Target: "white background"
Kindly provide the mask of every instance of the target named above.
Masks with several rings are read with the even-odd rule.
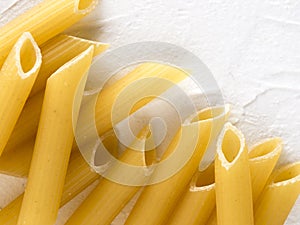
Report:
[[[133,42],[151,40],[168,42],[179,45],[193,52],[208,66],[214,75],[223,93],[225,101],[234,105],[232,121],[243,131],[250,146],[264,137],[278,136],[282,137],[285,143],[283,156],[280,160],[281,164],[300,160],[300,1],[291,0],[157,0],[103,0],[92,15],[76,26],[69,32],[82,36],[110,43],[112,48]],[[4,206],[23,190],[25,181],[21,179],[11,178],[0,176],[0,207]],[[37,0],[0,0],[0,12],[4,12],[0,20],[0,25],[39,1]],[[300,200],[299,200],[289,218],[286,224],[300,225]],[[74,201],[65,208],[60,216],[61,222],[74,203]],[[9,10],[5,11],[9,6],[13,6]],[[80,200],[84,196],[79,196]]]

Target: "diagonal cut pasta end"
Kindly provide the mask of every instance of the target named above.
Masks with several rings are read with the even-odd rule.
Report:
[[[75,12],[81,14],[86,14],[92,11],[96,6],[98,2],[98,0],[76,0],[75,3]]]

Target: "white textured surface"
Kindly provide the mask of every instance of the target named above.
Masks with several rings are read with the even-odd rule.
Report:
[[[217,80],[224,95],[225,101],[234,105],[234,120],[244,133],[250,146],[262,138],[273,136],[280,136],[284,139],[285,147],[281,163],[292,162],[300,159],[300,116],[300,1],[290,0],[212,0],[208,1],[202,0],[121,0],[102,0],[95,13],[69,31],[85,37],[93,38],[110,43],[114,47],[138,41],[152,40],[170,42],[182,46],[194,53],[207,64]],[[1,199],[0,203],[2,207],[10,200],[13,193],[18,194],[22,185],[17,182],[19,186],[15,191],[10,188],[15,181],[1,175],[0,182]],[[300,225],[300,200],[299,200],[289,218],[286,224]],[[19,13],[24,6],[28,7],[39,0],[23,0],[14,7],[13,16]],[[9,6],[18,0],[0,0],[0,13],[4,6]],[[7,12],[0,19],[2,25],[10,16]],[[10,197],[2,199],[4,189],[6,193],[11,193]]]

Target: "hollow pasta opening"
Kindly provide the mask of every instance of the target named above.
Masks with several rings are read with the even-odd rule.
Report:
[[[228,162],[232,162],[237,156],[240,150],[241,146],[240,139],[234,131],[230,129],[229,129],[225,132],[224,137],[222,143],[222,151],[224,155],[224,156]]]
[[[249,158],[255,158],[263,156],[268,154],[272,152],[276,149],[278,148],[281,143],[281,140],[278,138],[273,138],[275,139],[271,139],[256,146],[249,152]]]
[[[300,163],[297,163],[293,165],[289,167],[288,167],[277,174],[273,180],[274,183],[277,183],[293,179],[297,177],[298,175],[300,178]]]
[[[95,0],[79,0],[78,5],[78,10],[84,10],[88,9],[91,5],[95,3]]]
[[[20,56],[19,54],[20,59],[20,63],[22,71],[25,73],[29,72],[35,65],[37,59],[36,58],[36,52],[35,48],[32,43],[30,39],[25,39],[21,47],[20,52]]]
[[[215,174],[214,165],[210,165],[208,168],[203,171],[199,171],[197,175],[196,184],[195,182],[196,187],[202,187],[214,184],[215,182]]]

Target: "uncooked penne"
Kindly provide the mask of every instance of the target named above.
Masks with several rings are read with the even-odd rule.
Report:
[[[177,165],[179,164],[183,167],[167,179],[157,183],[145,187],[125,223],[127,225],[145,224],[150,225],[160,225],[165,224],[175,207],[177,202],[187,186],[198,167],[200,161],[210,141],[210,137],[214,135],[212,131],[213,126],[215,132],[221,129],[228,115],[228,108],[218,115],[216,113],[212,113],[213,109],[209,108],[202,111],[193,119],[189,119],[180,129],[167,149],[162,158],[162,161],[167,160],[171,157],[176,160],[180,160],[190,154],[187,152],[191,151],[192,153],[189,158],[183,165],[181,161],[173,162]],[[157,166],[151,179],[162,176],[171,169],[170,167],[165,167],[167,168]],[[203,120],[201,114],[206,115],[208,110],[209,114],[216,116],[212,118],[205,116]],[[185,155],[176,155],[179,152]]]
[[[24,32],[29,31],[33,36],[39,45],[43,44],[48,40],[60,33],[72,25],[77,22],[91,11],[95,6],[98,0],[44,0],[39,4],[16,18],[5,25],[0,29],[0,67],[2,65],[10,50],[16,41],[22,34]]]
[[[68,202],[100,177],[97,173],[93,171],[84,159],[78,149],[77,149],[72,152],[69,163],[68,167],[64,186],[61,200],[60,205],[61,207]],[[8,205],[1,210],[0,211],[0,217],[1,225],[16,225],[22,202],[23,198],[23,194],[22,194]],[[103,138],[103,142],[106,148],[112,153],[116,153],[118,149],[118,143],[116,137],[113,135],[108,135]],[[118,155],[113,155],[116,157]]]
[[[253,202],[254,204],[261,193],[269,178],[280,156],[282,149],[282,142],[280,138],[271,138],[262,141],[251,148],[248,154],[249,158],[249,162],[251,177]]]
[[[245,143],[245,139],[242,133],[236,128],[229,123],[226,123],[220,135],[217,144],[217,153],[215,161],[215,172],[216,194],[216,198],[217,220],[219,225],[253,225],[253,207],[252,198],[251,181],[249,164],[246,144]]]
[[[184,224],[195,225],[201,225],[206,224],[207,221],[212,212],[215,208],[215,184],[214,167],[213,163],[204,170],[202,171],[197,171],[192,180],[190,185],[187,189],[186,193],[181,197],[175,209],[167,223],[169,225],[180,225]]]
[[[272,224],[273,225],[283,225],[289,213],[296,201],[300,193],[300,162],[296,163],[290,164],[276,171],[272,174],[268,183],[263,192],[257,201],[254,208],[254,212],[255,224],[260,225]]]
[[[37,135],[26,188],[18,221],[19,225],[27,224],[36,225],[51,225],[55,222],[60,203],[65,178],[73,141],[73,115],[79,114],[75,110],[79,111],[79,107],[74,107],[80,99],[74,97],[83,92],[84,86],[93,55],[93,45],[81,54],[60,68],[48,79],[45,94],[38,131]]]
[[[21,36],[12,49],[3,66],[0,72],[0,100],[1,104],[0,111],[0,155],[1,155],[13,130],[24,105],[32,88],[40,68],[42,60],[40,50],[30,33],[26,32]]]
[[[66,225],[83,225],[87,224],[92,225],[110,225],[113,220],[130,200],[140,189],[141,187],[137,186],[133,186],[121,184],[107,179],[103,177],[98,185],[85,200],[74,213],[69,219]],[[145,151],[148,147],[147,140],[150,135],[150,130],[148,126],[144,129],[143,129],[137,137],[138,142],[143,142],[144,146],[142,146],[144,151],[138,151],[130,148],[130,147],[126,149],[122,155],[120,156],[119,160],[130,165],[139,166],[150,166],[156,161],[155,154],[151,155],[152,154],[145,154],[150,151],[155,151],[155,149]],[[117,166],[110,169],[113,170],[108,173],[121,173],[120,168]]]

